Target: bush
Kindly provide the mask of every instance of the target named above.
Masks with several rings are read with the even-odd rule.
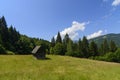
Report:
[[[15,53],[11,51],[7,51],[7,55],[15,55]]]
[[[54,48],[52,46],[50,49],[50,54],[54,54]]]
[[[111,52],[107,53],[105,56],[105,60],[111,62],[116,62],[117,61],[116,58],[116,54]]]
[[[106,61],[106,57],[104,56],[97,56],[94,58],[93,59],[102,61]]]
[[[0,54],[6,54],[6,52],[5,48],[1,45],[0,46]]]
[[[100,56],[95,57],[96,60],[99,60],[112,62],[116,62],[120,63],[120,49],[118,49],[115,53],[111,52],[104,54],[106,55]]]
[[[57,43],[54,48],[54,54],[59,55],[65,55],[65,54],[64,51],[65,53],[65,49],[63,45],[64,44],[58,43]]]
[[[120,49],[118,49],[115,53],[116,58],[116,62],[119,62],[120,64]]]

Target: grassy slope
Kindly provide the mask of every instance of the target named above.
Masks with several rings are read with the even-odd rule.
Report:
[[[27,56],[24,55],[24,56],[17,55],[11,56],[8,55],[8,56],[1,55],[0,58],[0,80],[120,80],[120,64],[114,63],[110,63],[106,62],[96,61],[84,59],[74,58],[70,57],[58,56],[46,56],[51,59],[45,60],[37,60],[32,56],[31,55]]]

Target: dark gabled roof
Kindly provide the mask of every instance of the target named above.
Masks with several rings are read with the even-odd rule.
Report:
[[[37,52],[40,48],[42,46],[37,46],[33,49],[32,53],[34,54],[37,53]]]

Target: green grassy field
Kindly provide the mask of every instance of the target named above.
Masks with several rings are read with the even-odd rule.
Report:
[[[120,64],[115,63],[111,63],[99,61],[88,60],[86,59],[75,58],[64,56],[56,56],[48,55],[46,56],[50,59],[44,60],[37,60],[31,55],[1,55],[0,58],[0,80],[120,80]]]

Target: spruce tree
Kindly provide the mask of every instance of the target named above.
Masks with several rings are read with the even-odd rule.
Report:
[[[55,41],[54,36],[51,40],[51,47],[54,47],[55,45]]]
[[[89,56],[89,43],[86,37],[84,35],[82,42],[82,53],[85,58],[88,58]]]
[[[114,41],[111,40],[110,43],[110,50],[111,52],[115,52],[117,49],[117,47]]]
[[[102,46],[104,46],[102,42],[99,49],[99,55],[104,55],[104,47]]]
[[[74,55],[73,50],[73,41],[71,40],[70,39],[67,45],[67,52],[64,54],[68,56],[73,56]]]
[[[93,41],[91,42],[90,43],[89,48],[90,56],[98,56],[98,49],[97,44]]]
[[[101,44],[100,51],[100,55],[104,55],[109,52],[109,46],[107,40],[108,39],[104,39],[103,43]]]
[[[79,51],[79,47],[78,42],[73,42],[73,56],[78,57],[80,57]]]
[[[2,16],[1,19],[2,25],[7,28],[7,25],[6,20],[4,16]]]
[[[67,45],[69,41],[69,39],[70,39],[68,34],[66,34],[63,39],[63,43],[65,50],[65,54],[67,50]]]
[[[63,44],[67,45],[69,41],[69,39],[70,39],[68,34],[66,34],[63,40]]]
[[[0,44],[0,54],[6,54],[6,51],[4,47]]]
[[[2,44],[1,33],[0,35],[0,44]]]
[[[0,19],[0,32],[1,36],[2,44],[5,48],[9,48],[10,47],[9,44],[9,36],[7,24],[5,19],[4,16]]]
[[[54,54],[54,48],[52,46],[50,49],[50,54]]]
[[[9,37],[10,35],[9,39],[9,43],[11,47],[10,46],[9,50],[16,51],[17,43],[19,41],[20,37],[19,31],[18,33],[15,28],[13,28],[12,24],[8,30],[9,32]]]
[[[78,57],[83,57],[82,50],[82,43],[81,39],[79,39],[78,44]]]
[[[54,54],[59,55],[65,55],[65,50],[63,44],[59,43],[56,43],[55,47],[54,45],[54,52],[53,50]]]
[[[60,33],[61,32],[58,32],[56,40],[56,43],[62,43],[62,39]]]
[[[103,53],[104,51],[103,55],[104,54],[109,52],[109,45],[107,39],[104,39],[103,46]]]

